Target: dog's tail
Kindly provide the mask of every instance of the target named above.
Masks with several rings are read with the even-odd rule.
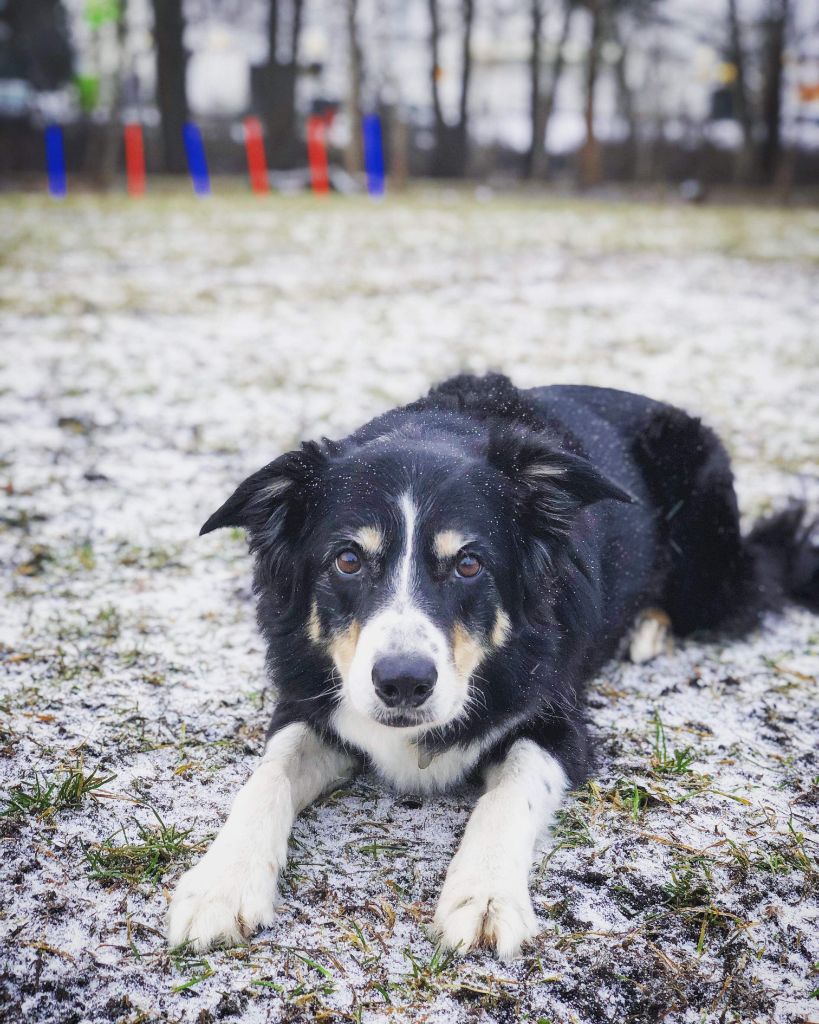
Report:
[[[745,539],[746,550],[752,559],[759,603],[762,608],[778,608],[784,599],[790,598],[819,613],[819,539],[814,539],[819,523],[819,519],[808,520],[804,502],[792,502],[788,507],[757,522]]]

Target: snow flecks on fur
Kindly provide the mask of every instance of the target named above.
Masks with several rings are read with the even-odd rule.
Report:
[[[46,202],[5,199],[0,205],[3,236],[13,241],[0,266],[2,446],[0,674],[0,800],[13,811],[0,819],[0,1017],[35,1021],[412,1020],[690,1021],[797,1021],[815,1015],[819,924],[817,905],[816,618],[793,608],[742,643],[687,643],[647,665],[610,664],[591,689],[589,701],[599,745],[599,765],[591,783],[567,804],[533,874],[533,903],[543,931],[518,962],[502,965],[480,952],[460,961],[436,952],[425,931],[475,792],[420,799],[392,794],[368,775],[306,812],[295,827],[276,923],[233,951],[168,952],[161,934],[168,890],[217,829],[259,751],[272,702],[253,620],[247,557],[238,533],[196,539],[197,528],[246,474],[306,436],[337,435],[455,371],[500,369],[521,386],[570,381],[622,387],[685,404],[722,432],[735,458],[742,506],[749,519],[794,494],[816,500],[819,383],[811,347],[819,311],[815,282],[816,214],[470,200],[430,194],[381,205],[249,199]]]

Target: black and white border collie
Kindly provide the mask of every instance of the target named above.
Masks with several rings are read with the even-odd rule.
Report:
[[[242,939],[270,922],[293,819],[304,807],[367,763],[401,791],[438,792],[479,771],[486,782],[444,881],[433,924],[442,944],[465,951],[480,944],[510,958],[538,931],[527,885],[538,837],[548,827],[566,790],[582,781],[590,760],[582,688],[604,661],[628,646],[635,661],[667,648],[669,630],[681,637],[701,629],[745,630],[789,596],[819,608],[819,548],[812,544],[802,506],[792,506],[742,536],[728,456],[714,433],[684,412],[637,395],[589,387],[556,386],[521,391],[500,375],[455,377],[407,407],[389,411],[340,442],[307,443],[251,475],[202,527],[202,534],[225,526],[246,528],[254,558],[258,613],[278,698],[261,763],[238,795],[226,823],[201,861],[182,877],[170,906],[168,936],[173,946],[189,940],[197,949]]]

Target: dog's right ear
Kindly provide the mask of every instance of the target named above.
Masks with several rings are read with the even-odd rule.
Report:
[[[327,458],[327,444],[323,447],[315,442],[305,442],[300,449],[286,453],[248,477],[216,512],[209,517],[200,530],[200,536],[224,527],[238,527],[246,529],[256,542],[266,531],[275,530],[275,524],[286,525],[281,521],[291,515],[303,521],[305,507],[319,485]]]

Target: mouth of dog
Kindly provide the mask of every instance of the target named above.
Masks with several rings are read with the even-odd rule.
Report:
[[[406,710],[398,711],[383,710],[379,710],[371,714],[372,718],[380,724],[389,727],[398,729],[403,728],[416,728],[434,724],[434,719],[428,713],[416,712]]]

